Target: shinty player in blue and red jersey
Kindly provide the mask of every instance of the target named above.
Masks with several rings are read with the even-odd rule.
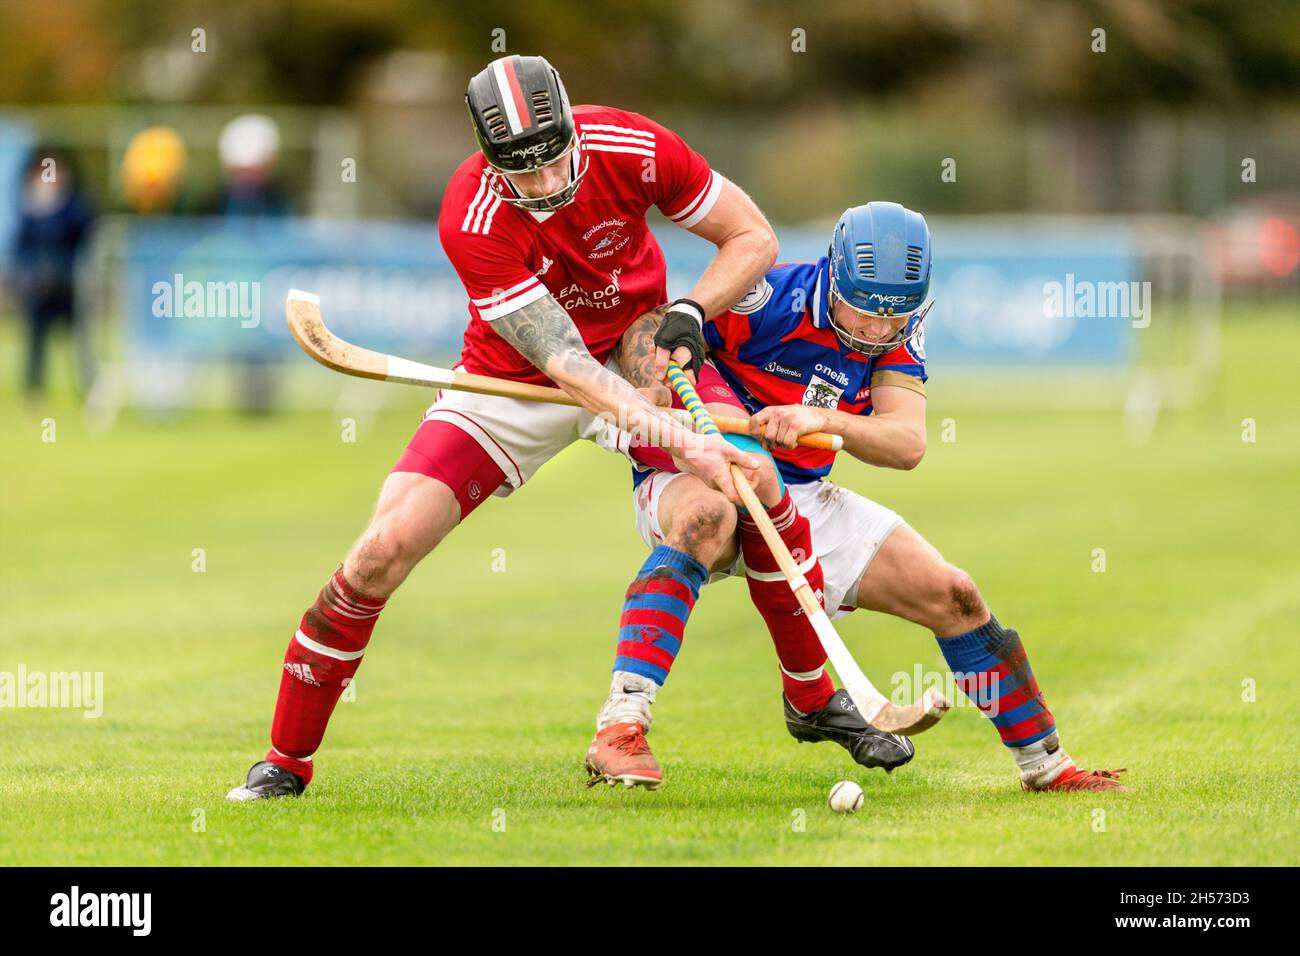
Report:
[[[301,794],[313,779],[313,759],[342,692],[357,671],[386,601],[419,562],[491,495],[509,495],[573,441],[596,434],[595,416],[607,415],[642,433],[654,430],[704,481],[734,497],[730,463],[753,475],[756,459],[733,445],[686,430],[604,364],[633,321],[666,299],[664,255],[645,223],[652,205],[672,222],[713,243],[718,251],[687,297],[671,303],[654,337],[655,363],[665,369],[670,356],[697,370],[705,352],[701,321],[726,309],[776,261],[776,237],[756,205],[673,132],[639,114],[603,106],[571,106],[558,72],[541,56],[498,58],[470,81],[466,100],[479,149],[462,163],[448,182],[439,216],[440,242],[467,291],[469,317],[460,364],[470,372],[526,382],[557,384],[582,404],[577,408],[450,391],[435,401],[383,485],[373,518],[301,620],[285,651],[268,753],[227,796],[242,801]],[[663,548],[638,572],[694,593],[704,578],[694,558]]]
[[[861,608],[892,614],[931,629],[958,684],[991,722],[1014,758],[1026,790],[1122,790],[1117,771],[1082,771],[1061,748],[1055,722],[1037,683],[1019,635],[993,617],[969,575],[955,567],[893,511],[827,479],[835,452],[796,446],[798,436],[821,430],[842,436],[844,451],[871,465],[901,469],[915,468],[926,450],[924,319],[933,302],[928,297],[931,257],[929,229],[922,216],[895,203],[874,202],[845,211],[836,225],[828,255],[816,262],[779,264],[732,308],[704,324],[712,361],[701,373],[697,391],[713,413],[750,417],[750,433],[772,452],[785,489],[761,499],[803,572],[834,617]],[[824,669],[826,657],[751,518],[694,477],[683,473],[657,448],[622,447],[636,462],[634,497],[638,530],[650,548],[691,528],[691,547],[704,554],[714,575],[745,574],[753,600],[769,628],[780,661],[786,727],[800,741],[837,740],[860,760],[860,733],[845,733],[855,709],[844,690],[836,691]],[[621,641],[614,672],[648,673],[655,666],[637,641]],[[629,382],[644,385],[654,374],[645,344],[638,353],[626,347],[619,357]],[[636,714],[648,724],[651,700],[612,694],[604,709]]]

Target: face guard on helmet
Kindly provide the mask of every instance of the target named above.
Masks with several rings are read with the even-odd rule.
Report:
[[[495,177],[494,185],[504,201],[532,211],[553,211],[572,201],[589,163],[578,141],[571,106],[559,74],[544,57],[514,55],[496,59],[470,81],[466,101],[477,141]],[[568,162],[568,184],[543,197],[523,197],[504,174],[535,172],[552,164]]]
[[[881,355],[919,335],[923,319],[934,303],[928,296],[931,267],[931,247],[928,226],[921,215],[893,202],[873,202],[846,210],[836,224],[830,249],[829,323],[845,346],[867,355]],[[901,327],[887,339],[873,339],[850,330],[834,319],[834,304],[838,299],[861,316],[908,317]]]

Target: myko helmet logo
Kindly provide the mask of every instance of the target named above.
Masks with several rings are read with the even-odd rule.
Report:
[[[532,146],[512,149],[510,151],[510,155],[521,157],[536,156],[545,153],[552,147],[548,142],[542,142]]]

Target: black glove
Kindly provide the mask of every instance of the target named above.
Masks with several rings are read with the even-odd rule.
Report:
[[[653,340],[656,347],[666,348],[670,354],[679,347],[685,347],[691,352],[691,358],[683,367],[697,374],[702,366],[707,349],[702,330],[704,311],[695,301],[685,298],[672,302]]]

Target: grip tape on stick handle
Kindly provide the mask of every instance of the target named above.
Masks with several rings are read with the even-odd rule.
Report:
[[[667,377],[669,383],[682,401],[695,423],[698,430],[704,434],[717,434],[721,431],[743,434],[748,433],[748,424],[745,419],[724,417],[725,427],[720,430],[689,380],[675,362],[670,362]],[[842,436],[823,432],[812,432],[798,437],[798,445],[834,451],[842,449]]]
[[[849,694],[865,718],[870,723],[889,705],[889,701],[871,683],[843,643],[808,582],[799,571],[797,565],[758,497],[738,466],[732,464],[730,473],[737,492],[777,561],[784,576],[812,625],[827,655]],[[698,430],[704,434],[720,434],[704,404],[689,381],[675,362],[669,362],[667,379],[695,422]]]

